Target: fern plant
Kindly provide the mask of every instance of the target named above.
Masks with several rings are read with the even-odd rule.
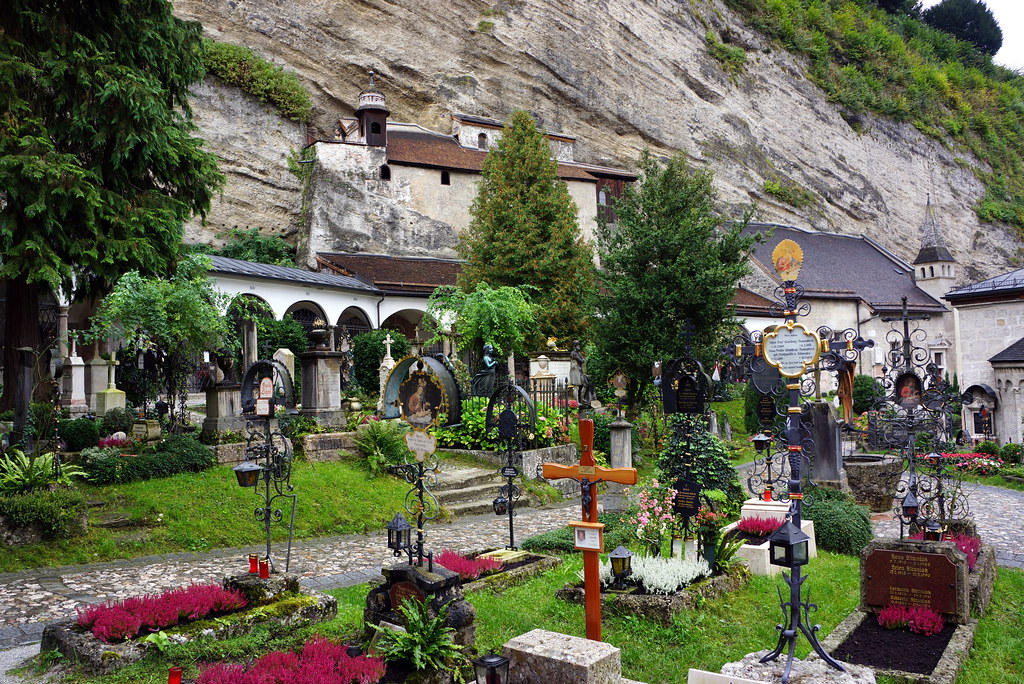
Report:
[[[27,492],[53,484],[70,485],[73,477],[85,477],[84,471],[74,465],[62,465],[59,475],[55,471],[53,453],[27,455],[19,449],[10,449],[0,461],[0,493]]]
[[[365,457],[368,468],[373,475],[378,475],[386,471],[388,466],[401,463],[408,451],[404,436],[404,430],[395,422],[379,420],[371,420],[359,427],[354,438],[355,445]]]
[[[444,626],[447,615],[447,605],[440,609],[436,617],[431,617],[426,602],[410,599],[403,602],[399,608],[406,632],[398,632],[367,623],[381,635],[377,645],[378,653],[388,662],[402,661],[411,663],[416,671],[443,671],[458,672],[457,665],[464,657],[461,646],[454,642],[454,629]]]

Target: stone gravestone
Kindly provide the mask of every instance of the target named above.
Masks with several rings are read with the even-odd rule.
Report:
[[[919,540],[884,540],[876,539],[868,544],[861,554],[861,595],[860,610],[867,611],[881,609],[888,605],[925,605],[943,614],[948,623],[967,624],[970,616],[970,590],[966,555],[951,542],[935,542]]]
[[[324,348],[315,348],[300,354],[302,373],[302,406],[300,414],[314,418],[319,424],[329,427],[343,427],[346,423],[346,416],[341,404],[341,362],[343,354]]]
[[[455,630],[454,641],[461,646],[472,646],[475,641],[475,608],[464,599],[461,580],[458,574],[434,563],[432,572],[425,566],[399,564],[381,569],[386,581],[369,591],[363,617],[367,624],[377,625],[383,621],[403,625],[402,615],[398,610],[402,603],[409,600],[427,601],[429,616],[436,617],[442,607],[447,605],[448,609],[445,626]],[[367,626],[368,635],[373,631]]]
[[[622,683],[620,649],[606,643],[539,629],[536,629],[512,639],[504,644],[502,652],[510,661],[508,676],[510,684],[564,683],[583,684],[617,684]]]
[[[834,406],[826,402],[813,402],[809,408],[811,423],[810,433],[814,444],[814,450],[812,466],[813,479],[816,483],[841,489],[845,474],[843,467],[842,443],[839,424]]]

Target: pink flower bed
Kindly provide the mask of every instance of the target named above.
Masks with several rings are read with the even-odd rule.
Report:
[[[118,438],[110,436],[112,437],[106,437],[98,439],[98,446],[102,448],[113,447],[120,447],[128,445],[132,443],[131,439],[126,437],[124,438]]]
[[[773,518],[755,517],[740,518],[736,528],[742,532],[753,536],[766,537],[774,532],[782,525],[782,521]]]
[[[980,553],[982,542],[980,538],[968,535],[957,534],[955,535],[946,535],[944,540],[955,543],[959,549],[963,551],[967,556],[969,570],[973,571],[976,565]],[[924,538],[922,530],[908,538],[915,540],[921,540]]]
[[[986,476],[999,473],[1004,465],[1004,460],[997,456],[981,453],[954,453],[944,452],[939,455],[950,462],[959,470],[978,476]],[[919,458],[926,458],[926,455],[918,454]]]
[[[499,570],[502,564],[500,560],[481,557],[471,559],[461,555],[449,549],[444,549],[435,561],[449,570],[458,573],[463,580],[477,579],[481,574]]]
[[[346,646],[321,637],[314,637],[303,646],[301,652],[277,651],[266,654],[247,667],[242,664],[216,664],[205,667],[197,680],[197,684],[371,684],[379,681],[385,673],[385,663],[380,659],[362,655],[353,657],[348,655]]]
[[[220,614],[238,610],[246,605],[246,600],[239,592],[225,589],[218,584],[192,585],[168,591],[159,595],[129,598],[119,602],[96,605],[78,611],[77,625],[90,630],[94,636],[108,643],[133,638],[145,631],[156,631],[182,623],[201,619],[212,614]]]
[[[887,629],[894,629],[908,627],[913,632],[923,634],[927,636],[932,636],[941,632],[945,624],[941,615],[935,611],[925,606],[913,606],[891,605],[880,610],[877,617],[879,625]]]

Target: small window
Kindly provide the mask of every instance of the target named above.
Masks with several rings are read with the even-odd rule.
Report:
[[[391,173],[389,165],[382,165],[380,168],[380,180],[387,181],[391,180]]]
[[[604,206],[602,205],[607,205],[607,193],[603,190],[598,192],[598,204]]]
[[[478,149],[486,149],[488,144],[488,139],[486,133],[481,133],[478,135],[478,139],[477,143]]]
[[[943,354],[940,352],[936,352],[932,355],[934,356],[934,361],[935,365],[941,369],[943,366]]]
[[[441,170],[441,185],[451,185],[450,178],[450,173],[446,170]]]
[[[934,268],[933,266],[929,266],[930,276],[933,277],[934,277]]]
[[[381,134],[381,124],[378,122],[372,122],[370,126],[370,130],[371,134]]]
[[[926,277],[926,271],[924,267],[922,267],[921,270],[921,276],[922,278]]]

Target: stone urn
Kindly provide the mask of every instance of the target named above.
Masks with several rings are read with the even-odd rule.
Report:
[[[328,340],[330,335],[329,331],[323,328],[317,328],[315,327],[309,331],[308,335],[311,341],[311,348],[317,350],[324,350],[328,349]]]
[[[363,410],[363,405],[359,399],[355,397],[352,397],[347,400],[348,404],[348,410],[355,412]]]

